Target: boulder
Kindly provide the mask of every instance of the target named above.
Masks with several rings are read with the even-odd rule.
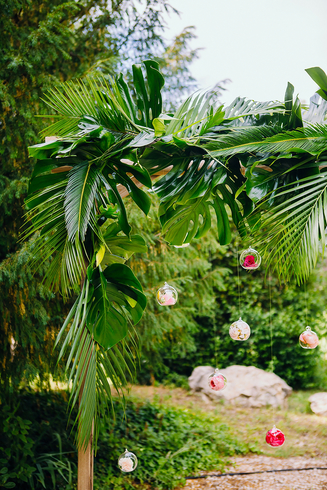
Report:
[[[311,409],[315,414],[323,416],[327,416],[327,393],[325,392],[318,392],[320,393],[316,393],[309,397],[309,400]]]
[[[230,403],[246,407],[261,407],[269,405],[274,407],[283,406],[286,398],[292,392],[292,388],[282,379],[274,373],[264,371],[253,366],[244,366],[234,365],[220,371],[227,379],[227,385],[225,389],[221,391],[213,391],[208,384],[208,377],[215,369],[209,366],[202,366],[195,368],[188,380],[190,388],[196,392],[201,392],[214,400],[218,400],[222,399]]]

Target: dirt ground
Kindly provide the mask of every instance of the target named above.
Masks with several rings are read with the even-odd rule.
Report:
[[[214,404],[200,394],[194,394],[181,389],[163,387],[133,386],[129,395],[144,399],[155,400],[166,405],[180,406],[198,413],[211,411],[219,423],[226,423],[230,428],[233,434],[245,441],[251,440],[261,454],[229,458],[233,465],[226,469],[226,473],[249,472],[268,470],[319,467],[327,468],[327,417],[318,417],[311,412],[307,400],[311,393],[295,393],[289,398],[288,405],[281,409],[266,408],[254,409],[248,409],[220,404]],[[327,490],[327,470],[317,470],[312,470],[216,477],[212,476],[200,479],[188,480],[183,490],[206,490],[213,489],[236,490]],[[265,433],[274,423],[285,433],[286,439],[285,444],[279,448],[271,448],[265,442]],[[211,471],[201,475],[209,475],[219,472]]]
[[[266,473],[249,475],[227,476],[217,477],[213,476],[203,479],[188,480],[183,490],[207,490],[212,489],[235,490],[318,490],[326,490],[327,488],[327,459],[307,458],[303,457],[287,458],[277,458],[264,456],[234,457],[235,467],[227,468],[226,473],[231,472],[247,472],[277,469],[288,469],[318,467],[325,467],[326,470],[317,470],[295,471],[275,473]],[[214,472],[206,473],[209,475]]]

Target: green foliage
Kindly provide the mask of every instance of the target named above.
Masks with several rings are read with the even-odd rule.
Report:
[[[235,454],[241,454],[256,449],[250,445],[238,442],[230,433],[229,428],[213,415],[199,415],[184,409],[167,408],[157,403],[147,403],[129,400],[126,409],[118,400],[114,398],[115,420],[101,419],[100,424],[100,432],[98,450],[95,460],[95,488],[113,488],[131,490],[136,482],[143,488],[152,485],[159,489],[170,489],[184,483],[184,477],[208,469],[224,469],[227,458]],[[9,406],[2,409],[0,416],[1,427],[0,468],[0,485],[11,482],[17,490],[33,489],[38,490],[43,489],[70,490],[76,486],[76,464],[77,454],[68,437],[68,432],[71,428],[72,421],[67,422],[65,394],[20,392],[17,399],[19,402],[14,411]],[[126,447],[135,453],[139,459],[138,469],[130,475],[123,475],[118,468],[117,459]],[[14,488],[9,486],[3,488]]]
[[[116,405],[116,424],[103,422],[99,444],[99,448],[95,462],[95,488],[112,488],[131,490],[135,482],[141,483],[141,488],[146,488],[150,484],[152,488],[165,489],[171,489],[185,482],[184,477],[192,475],[204,470],[216,469],[223,469],[226,462],[223,457],[244,453],[250,449],[232,437],[227,426],[218,423],[214,416],[198,415],[185,409],[168,408],[156,403],[133,403],[129,401],[126,410]],[[139,464],[133,474],[122,476],[117,467],[117,460],[125,448],[134,452],[139,459]]]
[[[212,228],[202,240],[194,240],[187,248],[177,249],[168,245],[158,235],[160,225],[153,209],[146,220],[131,203],[127,208],[133,227],[142,227],[144,240],[150,244],[147,256],[133,256],[131,264],[144,288],[148,301],[147,309],[138,327],[142,356],[137,378],[140,382],[147,383],[157,382],[187,387],[187,378],[196,366],[205,365],[224,367],[235,364],[254,365],[262,369],[271,370],[284,379],[294,388],[327,387],[324,372],[324,344],[313,351],[304,350],[299,346],[298,339],[308,322],[322,339],[325,334],[325,300],[324,296],[325,282],[323,276],[312,276],[305,289],[294,284],[281,285],[275,274],[265,275],[265,263],[257,272],[249,273],[240,268],[240,285],[238,281],[237,257],[243,246],[235,235],[229,247],[223,247],[218,244]],[[160,307],[156,300],[156,290],[165,281],[177,288],[179,295],[178,303],[172,307]],[[236,342],[229,338],[229,325],[240,316],[250,324],[252,334],[248,342]],[[272,330],[271,340],[270,325]]]
[[[12,488],[16,486],[14,480],[22,481],[28,483],[31,476],[36,469],[31,463],[31,457],[34,455],[32,449],[34,445],[34,441],[29,436],[31,421],[22,419],[20,416],[16,416],[8,406],[2,407],[1,422],[1,435],[0,460],[1,465],[0,476],[0,485],[5,488]]]
[[[76,471],[76,451],[69,441],[67,430],[67,417],[64,396],[52,394],[43,394],[23,391],[16,394],[14,404],[2,406],[0,416],[0,486],[6,488],[14,488],[21,490],[28,488],[39,490],[44,488],[53,489],[71,490]]]
[[[37,377],[41,383],[48,380],[49,373],[55,373],[56,361],[52,354],[56,336],[69,308],[69,304],[64,307],[57,296],[49,291],[42,283],[42,275],[49,266],[49,261],[45,262],[40,270],[39,275],[33,276],[27,265],[35,251],[35,246],[33,242],[24,245],[17,253],[10,256],[0,264],[0,353],[2,361],[0,365],[0,380],[1,394],[4,399],[11,393],[11,397],[21,383],[28,383]]]

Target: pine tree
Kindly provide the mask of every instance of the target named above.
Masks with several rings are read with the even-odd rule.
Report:
[[[165,0],[150,0],[143,4],[132,0],[96,0],[76,2],[62,0],[10,1],[0,0],[2,14],[0,18],[1,40],[0,81],[0,189],[0,330],[1,380],[9,382],[14,386],[23,378],[30,379],[37,374],[43,378],[49,370],[54,371],[54,364],[51,357],[52,340],[45,351],[42,343],[45,338],[53,340],[69,306],[64,304],[59,295],[55,296],[39,283],[48,264],[44,264],[37,277],[33,277],[26,269],[27,258],[33,253],[33,239],[22,248],[18,238],[23,224],[24,202],[28,187],[28,179],[35,162],[28,158],[27,146],[40,142],[39,132],[49,121],[39,116],[48,110],[41,100],[45,91],[63,81],[93,73],[109,74],[120,69],[124,72],[131,63],[152,56],[163,57],[168,48],[161,37],[165,27],[165,15],[174,11]],[[185,87],[190,87],[188,65],[194,56],[186,54],[188,42],[193,35],[190,31],[179,43],[172,56],[178,56],[178,60],[185,58],[182,73]]]

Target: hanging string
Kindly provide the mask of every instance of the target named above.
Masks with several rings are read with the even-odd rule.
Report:
[[[269,297],[270,301],[269,314],[270,334],[270,338],[271,356],[271,367],[272,371],[274,370],[273,361],[273,343],[272,324],[272,303],[271,284],[271,277],[268,276]]]
[[[305,323],[306,327],[308,325],[307,321],[308,311],[307,304],[308,300],[307,295],[307,291],[306,282],[304,282],[304,288],[305,304]]]
[[[239,264],[239,248],[237,244],[237,267],[238,285],[238,292],[239,312],[239,317],[241,317],[241,308],[240,291],[240,281]]]
[[[219,368],[218,367],[218,348],[217,344],[218,330],[218,323],[215,318],[215,321],[215,353],[215,369]]]

